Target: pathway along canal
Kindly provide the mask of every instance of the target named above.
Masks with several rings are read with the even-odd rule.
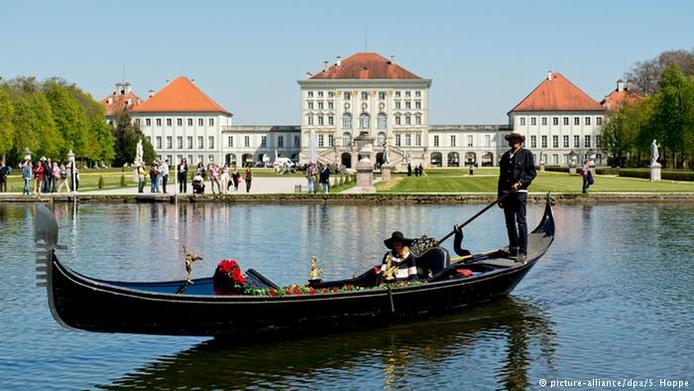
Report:
[[[694,344],[690,331],[694,321],[693,289],[694,203],[559,205],[555,208],[558,235],[551,249],[506,300],[458,314],[377,330],[229,348],[203,338],[96,334],[65,330],[53,320],[47,307],[45,289],[35,288],[32,231],[32,204],[0,204],[0,247],[3,277],[0,287],[0,335],[4,353],[0,361],[0,389],[187,388],[233,388],[251,386],[266,388],[366,388],[535,389],[540,379],[647,378],[692,380]],[[411,236],[425,233],[436,238],[480,209],[481,205],[447,206],[417,205],[374,206],[334,205],[297,205],[293,206],[192,204],[86,204],[74,215],[70,204],[57,204],[56,215],[61,228],[62,260],[79,272],[96,278],[126,280],[164,280],[185,278],[179,244],[185,243],[205,256],[194,268],[194,277],[210,275],[219,259],[236,258],[244,268],[254,267],[283,285],[305,279],[311,255],[318,255],[327,278],[347,277],[379,262],[384,251],[382,240],[398,229]],[[473,251],[501,247],[506,240],[501,210],[493,209],[466,228],[464,244]],[[529,225],[534,226],[541,212],[541,205],[530,206]]]

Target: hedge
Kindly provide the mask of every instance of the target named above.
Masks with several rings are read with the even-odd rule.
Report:
[[[553,166],[545,166],[545,169],[546,171],[559,172],[569,173],[569,167]]]
[[[694,181],[694,171],[661,171],[661,178],[665,179],[681,181]],[[632,177],[650,179],[650,170],[636,169],[619,169],[619,177]]]
[[[619,175],[620,168],[597,168],[596,170],[596,174],[601,175]]]

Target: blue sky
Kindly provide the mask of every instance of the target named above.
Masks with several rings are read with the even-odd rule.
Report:
[[[194,79],[211,97],[234,114],[235,124],[299,124],[299,89],[295,81],[321,69],[323,60],[364,50],[364,31],[368,37],[368,51],[394,56],[399,64],[425,78],[433,79],[430,107],[431,124],[506,123],[506,112],[542,80],[548,70],[558,70],[596,99],[600,99],[615,87],[615,81],[635,62],[651,58],[665,50],[694,48],[694,1],[511,1],[495,2],[429,1],[423,2],[391,1],[132,1],[100,2],[4,0],[0,17],[0,76],[6,79],[21,75],[34,75],[41,79],[53,76],[64,77],[100,99],[112,91],[125,65],[126,77],[140,97],[182,74]]]

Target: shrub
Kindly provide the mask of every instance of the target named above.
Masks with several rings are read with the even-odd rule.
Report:
[[[617,168],[597,168],[596,170],[596,174],[601,175],[619,175],[619,171],[621,171]]]
[[[661,174],[661,178],[665,179],[683,181],[694,181],[694,172],[690,171],[666,171]]]
[[[120,187],[126,187],[126,182],[125,177],[122,173],[120,180]]]
[[[98,185],[98,189],[103,189],[104,185],[104,180],[103,175],[101,175],[99,176]]]
[[[545,166],[545,171],[560,172],[569,173],[569,167],[553,166]],[[539,170],[539,167],[536,169]]]
[[[632,169],[619,169],[618,172],[620,177],[629,177],[642,178],[649,179],[650,177],[650,173],[648,170]]]

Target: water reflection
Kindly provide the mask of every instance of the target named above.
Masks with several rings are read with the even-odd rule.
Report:
[[[461,376],[462,383],[487,385],[481,388],[525,389],[529,386],[528,367],[532,359],[551,362],[556,343],[551,321],[541,308],[523,300],[506,299],[490,306],[475,308],[467,313],[367,332],[361,332],[281,342],[270,345],[251,345],[230,347],[214,340],[209,341],[172,356],[162,357],[114,381],[109,385],[98,385],[104,389],[142,388],[147,389],[214,389],[255,387],[284,388],[298,388],[310,384],[314,387],[333,384],[348,373],[353,384],[390,389],[442,385],[451,385],[451,367],[463,366],[455,369]],[[499,345],[506,358],[495,368],[486,368],[492,371],[494,378],[487,378],[489,373],[482,368],[474,368],[475,351],[493,341]]]

